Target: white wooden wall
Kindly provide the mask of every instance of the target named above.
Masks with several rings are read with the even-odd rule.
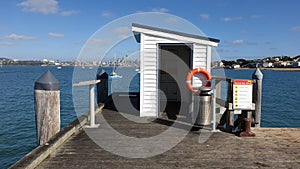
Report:
[[[158,73],[159,66],[158,68],[159,63],[158,52],[158,44],[163,43],[190,43],[192,42],[175,41],[171,39],[157,37],[141,33],[140,44],[141,55],[140,53],[141,61],[140,65],[141,71],[140,76],[140,116],[159,116],[159,111],[158,82],[158,77],[159,71]],[[210,71],[210,53],[211,48],[209,46],[197,44],[193,44],[193,50],[194,54],[193,63],[193,68],[199,67],[203,67]],[[208,55],[208,60],[207,58]]]
[[[193,54],[193,69],[196,68],[205,68],[210,74],[211,64],[211,46],[209,46],[198,44],[194,44],[193,47],[194,47]],[[199,78],[193,78],[193,86],[202,86],[202,84]]]

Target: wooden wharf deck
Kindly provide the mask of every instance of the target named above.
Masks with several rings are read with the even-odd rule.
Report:
[[[300,168],[300,129],[284,128],[257,128],[253,130],[256,134],[256,137],[238,137],[233,134],[222,132],[216,132],[211,135],[208,140],[203,143],[199,143],[199,131],[190,130],[181,142],[171,149],[161,154],[147,158],[132,158],[124,157],[110,153],[99,146],[90,139],[82,128],[74,134],[53,153],[37,166],[37,168],[117,168]],[[115,130],[125,135],[138,138],[144,138],[153,136],[158,134],[169,128],[170,122],[163,120],[155,120],[150,123],[136,123],[128,120],[117,112],[104,109],[101,114]],[[101,124],[100,114],[97,114],[96,121]],[[99,129],[106,130],[106,126],[101,125]],[[184,122],[181,126],[182,130],[186,129]],[[22,167],[26,167],[25,163]],[[20,165],[15,167],[17,169]]]

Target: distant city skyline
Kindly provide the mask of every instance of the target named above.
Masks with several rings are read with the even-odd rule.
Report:
[[[1,12],[0,19],[0,57],[6,57],[11,59],[30,60],[55,59],[72,61],[76,59],[85,43],[97,30],[114,20],[127,15],[145,12],[161,12],[177,16],[191,22],[209,37],[220,39],[221,41],[217,48],[220,58],[226,60],[234,60],[239,58],[252,59],[261,58],[271,56],[296,56],[300,54],[299,40],[300,38],[300,15],[297,8],[300,6],[300,1],[294,0],[285,1],[283,0],[263,1],[255,0],[230,0],[226,1],[222,0],[181,1],[177,0],[127,1],[104,1],[88,0],[90,1],[78,0],[71,1],[63,0],[12,0],[8,1],[0,1],[0,8]],[[132,51],[138,50],[139,46],[138,42],[130,41],[131,47],[117,48],[118,55],[123,56]],[[120,36],[124,34],[128,35],[132,35],[130,27],[121,27],[111,31]],[[169,25],[170,29],[177,19],[161,21],[163,25]],[[102,41],[93,41],[100,46],[107,42]]]

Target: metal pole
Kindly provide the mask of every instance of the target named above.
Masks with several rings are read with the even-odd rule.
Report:
[[[216,132],[216,90],[214,87],[213,92],[213,101],[212,105],[213,111],[213,132]]]
[[[89,85],[89,90],[90,104],[89,102],[90,106],[89,110],[90,112],[90,124],[88,127],[86,124],[85,128],[95,128],[99,127],[100,124],[95,124],[95,111],[94,98],[95,100],[94,93],[94,85],[100,82],[100,80],[93,80],[89,81],[81,82],[77,84],[73,84],[73,86],[80,86]]]
[[[90,121],[90,125],[91,127],[95,126],[95,116],[94,107],[95,109],[94,102],[94,84],[90,84],[89,86],[90,100],[90,116],[91,120]]]

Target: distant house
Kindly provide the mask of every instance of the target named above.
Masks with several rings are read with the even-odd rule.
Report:
[[[273,65],[275,67],[281,67],[281,62],[274,62]]]
[[[280,62],[275,62],[273,63],[274,67],[291,67],[292,65],[292,63],[288,61],[284,62],[282,61],[278,61]]]
[[[292,63],[292,67],[300,67],[300,62],[298,61],[299,62],[294,62]]]
[[[262,64],[262,67],[270,68],[271,67],[275,67],[272,65],[274,64],[270,62],[266,62]]]
[[[237,69],[241,67],[241,66],[237,64],[233,64],[232,67],[232,68]]]
[[[214,68],[223,68],[224,66],[223,62],[218,61],[214,61],[214,63],[213,61],[211,67]]]
[[[242,66],[242,67],[247,68],[256,68],[257,64],[258,63],[249,63],[247,64]],[[258,64],[258,66],[259,66],[259,65]]]
[[[189,105],[192,101],[192,93],[186,88],[186,76],[190,69],[199,68],[203,68],[210,72],[211,70],[211,57],[212,49],[218,45],[219,41],[218,39],[211,38],[164,29],[137,24],[133,23],[132,26],[132,30],[136,40],[140,45],[140,116],[159,116],[161,112],[167,112],[169,108],[177,111],[182,108],[188,110]],[[193,78],[193,86],[202,82],[197,78]],[[182,62],[184,62],[186,66],[182,66]]]
[[[222,62],[218,62],[218,67],[222,67],[220,68],[224,67],[224,63]]]

